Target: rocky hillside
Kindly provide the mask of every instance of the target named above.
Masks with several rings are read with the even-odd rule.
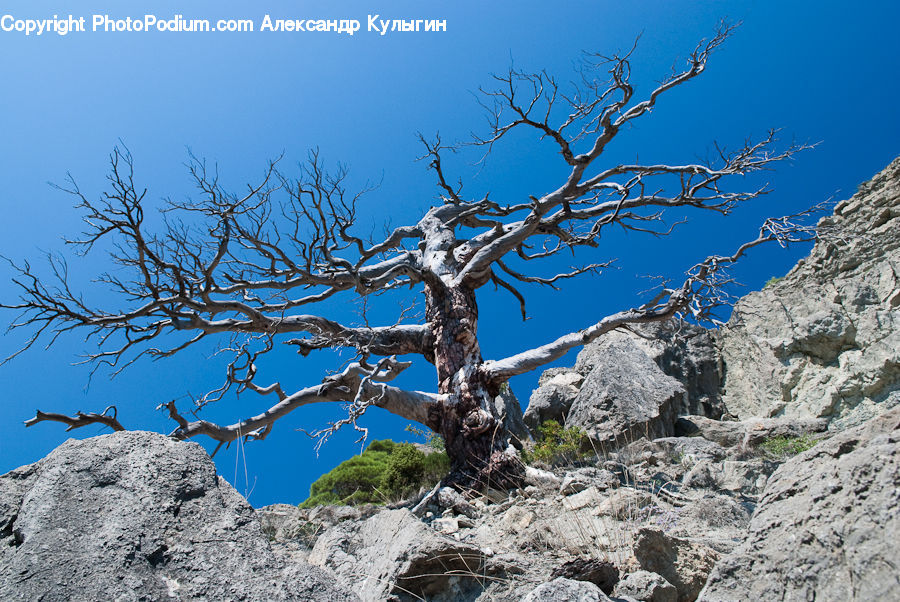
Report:
[[[801,261],[781,280],[740,299],[726,328],[717,336],[725,368],[723,401],[729,412],[737,416],[827,417],[836,429],[861,423],[887,408],[900,404],[900,158],[861,187],[855,196],[836,205],[835,214],[819,223],[834,234],[816,245],[807,259]]]
[[[760,291],[749,293],[738,302],[726,327],[716,332],[687,324],[662,324],[633,327],[630,331],[612,333],[584,348],[572,368],[554,368],[544,373],[524,415],[532,429],[548,418],[589,429],[597,441],[636,435],[664,436],[672,414],[692,414],[718,418],[725,414],[742,420],[755,417],[825,418],[833,431],[857,425],[900,403],[900,162],[899,158],[868,182],[850,199],[837,204],[834,214],[819,221],[823,239],[782,279],[774,279]],[[610,403],[616,406],[613,414],[631,416],[628,428],[610,421]]]
[[[900,601],[896,546],[900,538],[900,422],[898,362],[900,163],[898,159],[821,224],[833,233],[784,279],[742,299],[727,327],[719,332],[669,323],[613,333],[583,349],[574,366],[545,372],[522,420],[514,397],[502,397],[508,424],[526,440],[526,424],[536,431],[545,420],[557,420],[584,439],[567,450],[566,461],[532,452],[522,489],[461,493],[441,488],[389,506],[273,506],[254,511],[216,472],[201,447],[150,433],[122,432],[66,443],[40,461],[0,476],[0,600],[343,600],[717,602],[756,600]]]

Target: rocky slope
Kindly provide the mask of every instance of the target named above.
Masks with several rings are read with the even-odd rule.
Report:
[[[632,419],[623,432],[618,424],[613,430],[620,436],[631,431],[662,435],[667,413],[703,415],[715,419],[725,414],[742,419],[755,417],[826,418],[834,431],[858,424],[900,403],[900,158],[868,182],[850,199],[837,204],[834,214],[819,221],[823,237],[787,276],[741,298],[726,327],[710,332],[695,325],[670,323],[632,327],[631,331],[613,333],[585,347],[572,368],[554,368],[544,373],[524,415],[531,428],[548,419],[586,427],[609,415],[610,402]],[[609,371],[636,375],[644,407],[637,411],[628,384],[620,378],[598,383]],[[608,439],[608,433],[595,437],[600,441]]]
[[[838,600],[893,601],[900,598],[900,568],[897,563],[897,545],[900,540],[900,408],[896,408],[860,427],[841,433],[783,464],[770,478],[742,544],[718,564],[699,599],[712,602],[752,600]]]
[[[835,214],[821,221],[819,226],[832,231],[785,278],[743,298],[737,304],[729,324],[717,337],[725,367],[723,402],[731,414],[741,417],[759,416],[826,417],[836,429],[854,425],[900,403],[900,159],[896,160],[870,181],[860,186],[856,195],[836,205]]]

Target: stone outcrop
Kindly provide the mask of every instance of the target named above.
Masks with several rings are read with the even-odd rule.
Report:
[[[590,354],[592,368],[582,384],[570,408],[565,425],[581,427],[600,448],[642,438],[656,438],[672,435],[676,409],[683,401],[685,389],[678,381],[662,372],[659,368],[640,348],[631,336],[619,333],[610,333],[579,356],[579,360]]]
[[[654,361],[664,373],[680,382],[685,389],[685,393],[673,410],[679,415],[688,414],[704,416],[717,419],[724,414],[724,406],[720,397],[720,389],[723,372],[721,357],[715,341],[714,332],[697,325],[675,320],[635,325],[631,327],[632,339],[638,344],[648,357]]]
[[[572,580],[564,577],[560,577],[539,586],[522,598],[522,602],[559,602],[563,601],[580,602],[609,602],[609,598],[594,584],[582,581]]]
[[[643,527],[639,530],[634,549],[634,555],[643,570],[659,574],[676,589],[678,602],[692,602],[696,600],[720,554],[705,545],[666,535],[663,530],[655,527]]]
[[[676,588],[660,575],[642,570],[630,574],[616,586],[615,593],[616,597],[629,597],[642,602],[678,602],[678,593]]]
[[[811,418],[768,418],[750,419],[743,421],[724,421],[714,420],[701,416],[680,416],[675,423],[675,434],[681,436],[699,435],[707,440],[716,442],[725,447],[740,445],[746,447],[756,446],[763,441],[777,437],[797,437],[825,431],[828,425],[827,420]]]
[[[358,600],[356,596],[333,585],[334,577],[304,562],[285,563],[274,555],[253,510],[233,488],[216,475],[215,466],[201,446],[146,432],[121,432],[83,440],[68,440],[41,461],[0,476],[0,600],[197,600]]]
[[[836,429],[850,427],[900,403],[900,215],[900,158],[861,187],[855,196],[836,205],[835,214],[820,221],[823,240],[781,280],[743,297],[736,305],[730,321],[717,337],[725,363],[724,402],[730,413],[741,418],[773,416],[827,418]]]
[[[406,509],[382,511],[365,520],[342,522],[326,530],[318,539],[308,558],[312,564],[328,568],[336,574],[340,583],[369,601],[427,599],[435,602],[474,599],[485,587],[485,577],[489,572],[484,554],[476,547],[442,535],[422,522]]]
[[[862,426],[843,432],[784,463],[771,477],[749,526],[749,534],[741,546],[719,562],[699,599],[711,602],[736,602],[746,600],[851,600],[882,601],[896,600],[900,585],[900,573],[897,568],[897,545],[900,540],[900,408],[896,408]]]
[[[592,373],[618,366],[620,371],[639,373],[661,383],[673,383],[665,377],[670,377],[681,384],[681,391],[672,391],[671,398],[664,400],[674,415],[695,414],[718,418],[724,413],[719,394],[722,366],[711,332],[699,326],[675,321],[632,326],[630,331],[613,332],[586,346],[578,355],[573,368],[551,368],[541,375],[538,388],[532,393],[524,420],[533,431],[546,420],[555,420],[561,424],[566,422],[574,403]],[[591,395],[590,389],[582,397]]]

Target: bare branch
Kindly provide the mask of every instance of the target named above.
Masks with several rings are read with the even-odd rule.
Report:
[[[47,413],[37,410],[35,417],[24,422],[25,426],[29,427],[43,421],[49,421],[60,422],[68,425],[66,431],[68,431],[93,424],[102,424],[109,427],[115,431],[124,431],[125,429],[117,419],[117,411],[115,406],[109,405],[102,413],[84,413],[79,411],[73,416],[69,416],[57,413]]]
[[[666,320],[679,313],[685,313],[697,320],[711,320],[715,309],[729,303],[731,297],[722,290],[732,281],[727,274],[727,268],[734,264],[751,249],[764,243],[773,241],[783,246],[793,243],[817,240],[818,235],[815,226],[804,223],[803,219],[822,211],[826,205],[822,204],[790,216],[768,219],[762,226],[757,238],[743,244],[730,256],[713,255],[688,270],[687,277],[681,286],[675,289],[663,288],[656,297],[644,305],[607,316],[585,329],[565,335],[545,345],[496,361],[486,361],[481,369],[491,380],[504,381],[515,375],[528,372],[559,358],[573,348],[585,345],[612,330],[631,324]]]

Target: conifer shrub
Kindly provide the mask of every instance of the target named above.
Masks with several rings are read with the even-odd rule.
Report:
[[[586,435],[582,429],[576,426],[565,428],[556,421],[552,420],[547,420],[539,427],[537,440],[532,448],[523,452],[523,462],[530,464],[539,463],[552,466],[577,461],[590,454],[585,451]]]
[[[399,443],[389,440],[378,440],[372,442],[362,453],[343,462],[317,479],[311,486],[309,498],[300,504],[303,509],[323,505],[359,505],[368,503],[381,504],[411,495],[423,487],[432,487],[449,471],[449,459],[445,453],[432,453],[427,455],[410,443]]]

